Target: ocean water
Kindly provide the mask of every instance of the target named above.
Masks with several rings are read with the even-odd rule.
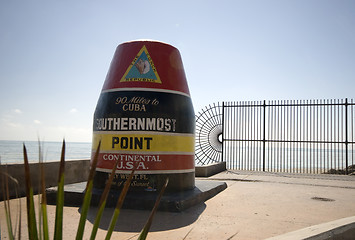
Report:
[[[38,141],[12,141],[0,140],[0,156],[2,164],[9,163],[23,163],[23,144],[25,144],[28,156],[29,162],[39,162],[39,145]],[[66,142],[65,158],[66,160],[81,159],[90,159],[91,155],[91,142]],[[43,162],[54,161],[59,161],[61,156],[62,142],[45,142],[40,142],[43,156]]]

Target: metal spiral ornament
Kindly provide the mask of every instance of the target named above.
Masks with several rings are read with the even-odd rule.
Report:
[[[196,116],[196,133],[195,137],[196,141],[195,148],[195,161],[196,165],[205,165],[213,163],[217,163],[222,161],[222,147],[223,135],[222,137],[223,129],[223,107],[218,102],[217,105],[215,104],[207,106]]]

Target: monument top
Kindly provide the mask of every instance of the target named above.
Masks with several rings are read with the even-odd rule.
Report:
[[[118,46],[112,60],[110,69],[106,77],[102,90],[103,92],[110,91],[115,91],[115,89],[123,89],[128,88],[133,91],[132,87],[138,90],[145,89],[152,89],[159,91],[170,92],[190,96],[183,65],[179,50],[171,45],[162,42],[151,40],[136,40],[134,41],[126,42],[119,45]],[[114,66],[121,66],[119,67],[112,67]]]

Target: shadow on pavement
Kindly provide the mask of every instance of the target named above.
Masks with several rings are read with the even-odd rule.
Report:
[[[181,212],[170,212],[160,211],[156,212],[152,225],[149,232],[170,230],[180,228],[191,224],[195,222],[205,209],[206,207],[205,203],[201,203]],[[142,210],[122,209],[118,218],[114,231],[125,232],[140,232],[144,226],[149,216],[150,211],[146,210]],[[107,230],[109,226],[114,209],[112,208],[106,208],[101,219],[100,226],[98,226],[102,229]],[[91,207],[88,213],[87,219],[92,223],[94,223],[98,207]]]

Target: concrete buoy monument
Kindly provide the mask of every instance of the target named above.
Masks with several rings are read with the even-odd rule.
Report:
[[[121,191],[132,170],[136,167],[135,173],[122,207],[126,208],[151,210],[154,205],[162,187],[169,177],[169,183],[159,204],[159,210],[168,211],[181,211],[198,204],[216,195],[227,187],[225,182],[206,180],[195,180],[195,115],[180,53],[176,48],[168,44],[156,41],[141,40],[123,43],[118,46],[114,55],[99,97],[93,119],[92,160],[100,141],[101,146],[94,179],[93,193],[91,197],[91,205],[98,205],[107,181],[113,169],[116,168],[111,190],[107,199],[106,207],[115,207]],[[86,182],[80,182],[65,186],[65,204],[72,206],[81,206],[84,197]],[[56,188],[47,193],[47,202],[56,203]],[[197,167],[196,173],[205,172],[215,166],[208,166],[208,170]]]
[[[101,147],[93,186],[97,189],[103,189],[112,169],[118,160],[116,173],[112,189],[121,189],[132,170],[134,165],[138,165],[130,187],[130,191],[152,192],[159,190],[165,181],[166,177],[169,177],[168,191],[181,191],[190,190],[195,187],[194,145],[195,115],[181,57],[178,49],[168,44],[156,41],[141,40],[123,43],[118,46],[114,55],[99,98],[94,115],[93,124],[93,132],[92,155],[94,155],[99,141],[101,141]]]

